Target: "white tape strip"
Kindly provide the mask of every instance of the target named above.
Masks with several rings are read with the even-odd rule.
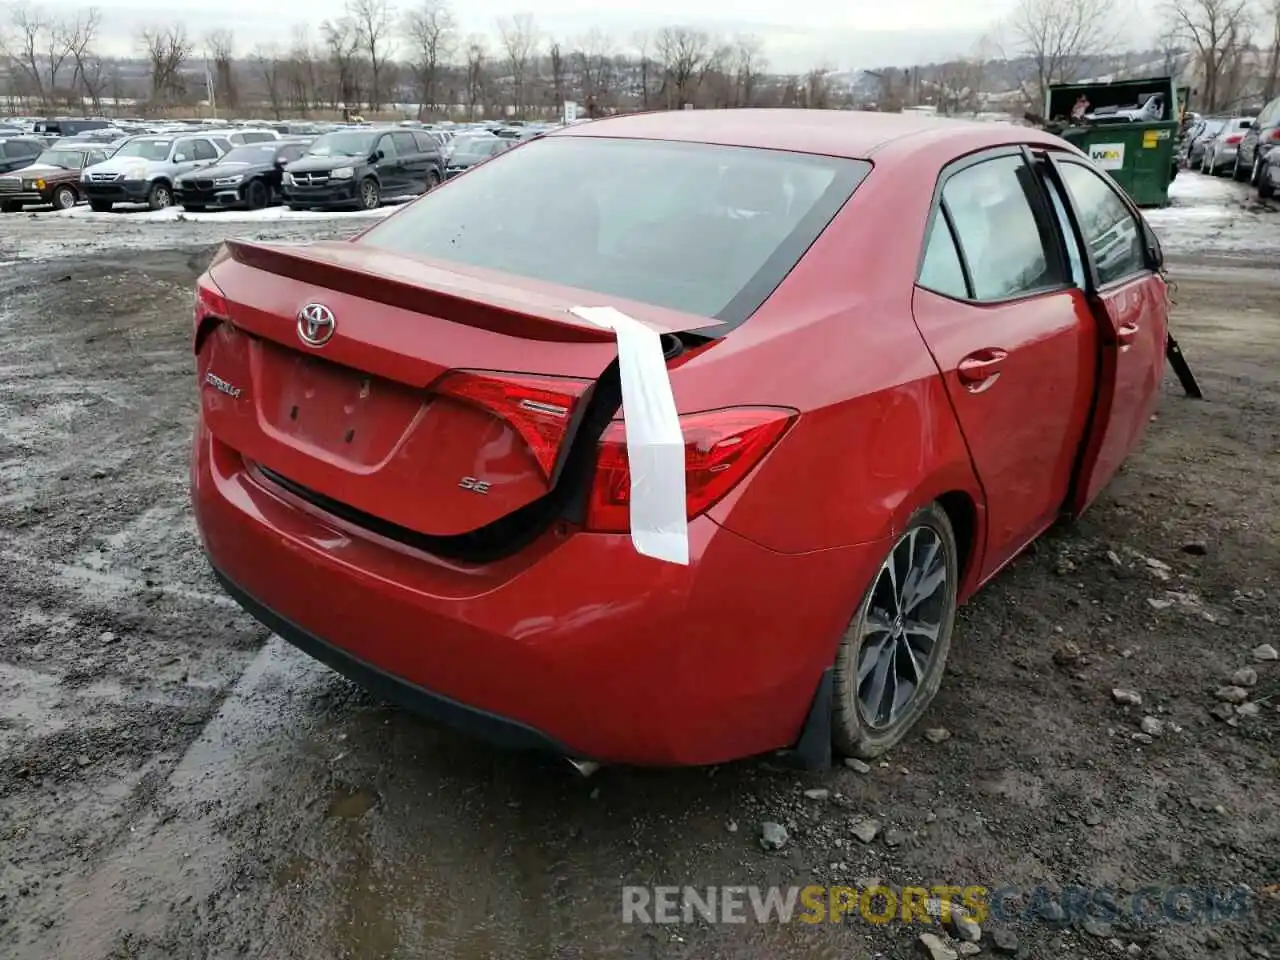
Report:
[[[613,307],[578,307],[568,311],[581,319],[614,332],[618,346],[622,401],[630,475],[630,525],[632,542],[639,553],[673,563],[687,565],[689,558],[685,478],[685,447],[659,333]]]

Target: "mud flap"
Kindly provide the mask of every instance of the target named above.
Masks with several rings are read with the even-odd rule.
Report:
[[[791,767],[811,771],[829,769],[833,764],[831,719],[834,693],[834,668],[828,667],[823,673],[816,690],[806,720],[796,744],[790,749],[780,752],[777,759]]]
[[[1166,358],[1179,380],[1187,397],[1193,399],[1203,399],[1203,394],[1175,338],[1169,333],[1166,340]]]

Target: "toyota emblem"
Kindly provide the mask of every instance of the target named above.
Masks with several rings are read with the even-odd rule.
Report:
[[[304,343],[312,347],[321,347],[331,339],[336,329],[336,322],[333,312],[323,304],[311,303],[301,308],[297,316],[297,333]]]

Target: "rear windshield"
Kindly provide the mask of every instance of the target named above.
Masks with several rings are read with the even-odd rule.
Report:
[[[790,271],[869,171],[867,162],[769,150],[643,140],[557,137],[533,141],[468,173],[369,230],[358,241],[399,253],[497,270],[736,323],[752,313]]]

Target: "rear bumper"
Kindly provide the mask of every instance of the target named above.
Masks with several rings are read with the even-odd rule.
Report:
[[[710,764],[794,745],[842,632],[885,547],[879,543],[799,555],[777,555],[700,517],[690,525],[691,564],[684,568],[641,557],[626,536],[550,532],[515,557],[482,568],[448,563],[358,530],[302,502],[249,470],[236,452],[212,437],[202,425],[197,430],[192,466],[195,513],[209,559],[230,592],[253,616],[308,653],[400,705],[506,746],[541,749],[597,760],[648,765]]]

